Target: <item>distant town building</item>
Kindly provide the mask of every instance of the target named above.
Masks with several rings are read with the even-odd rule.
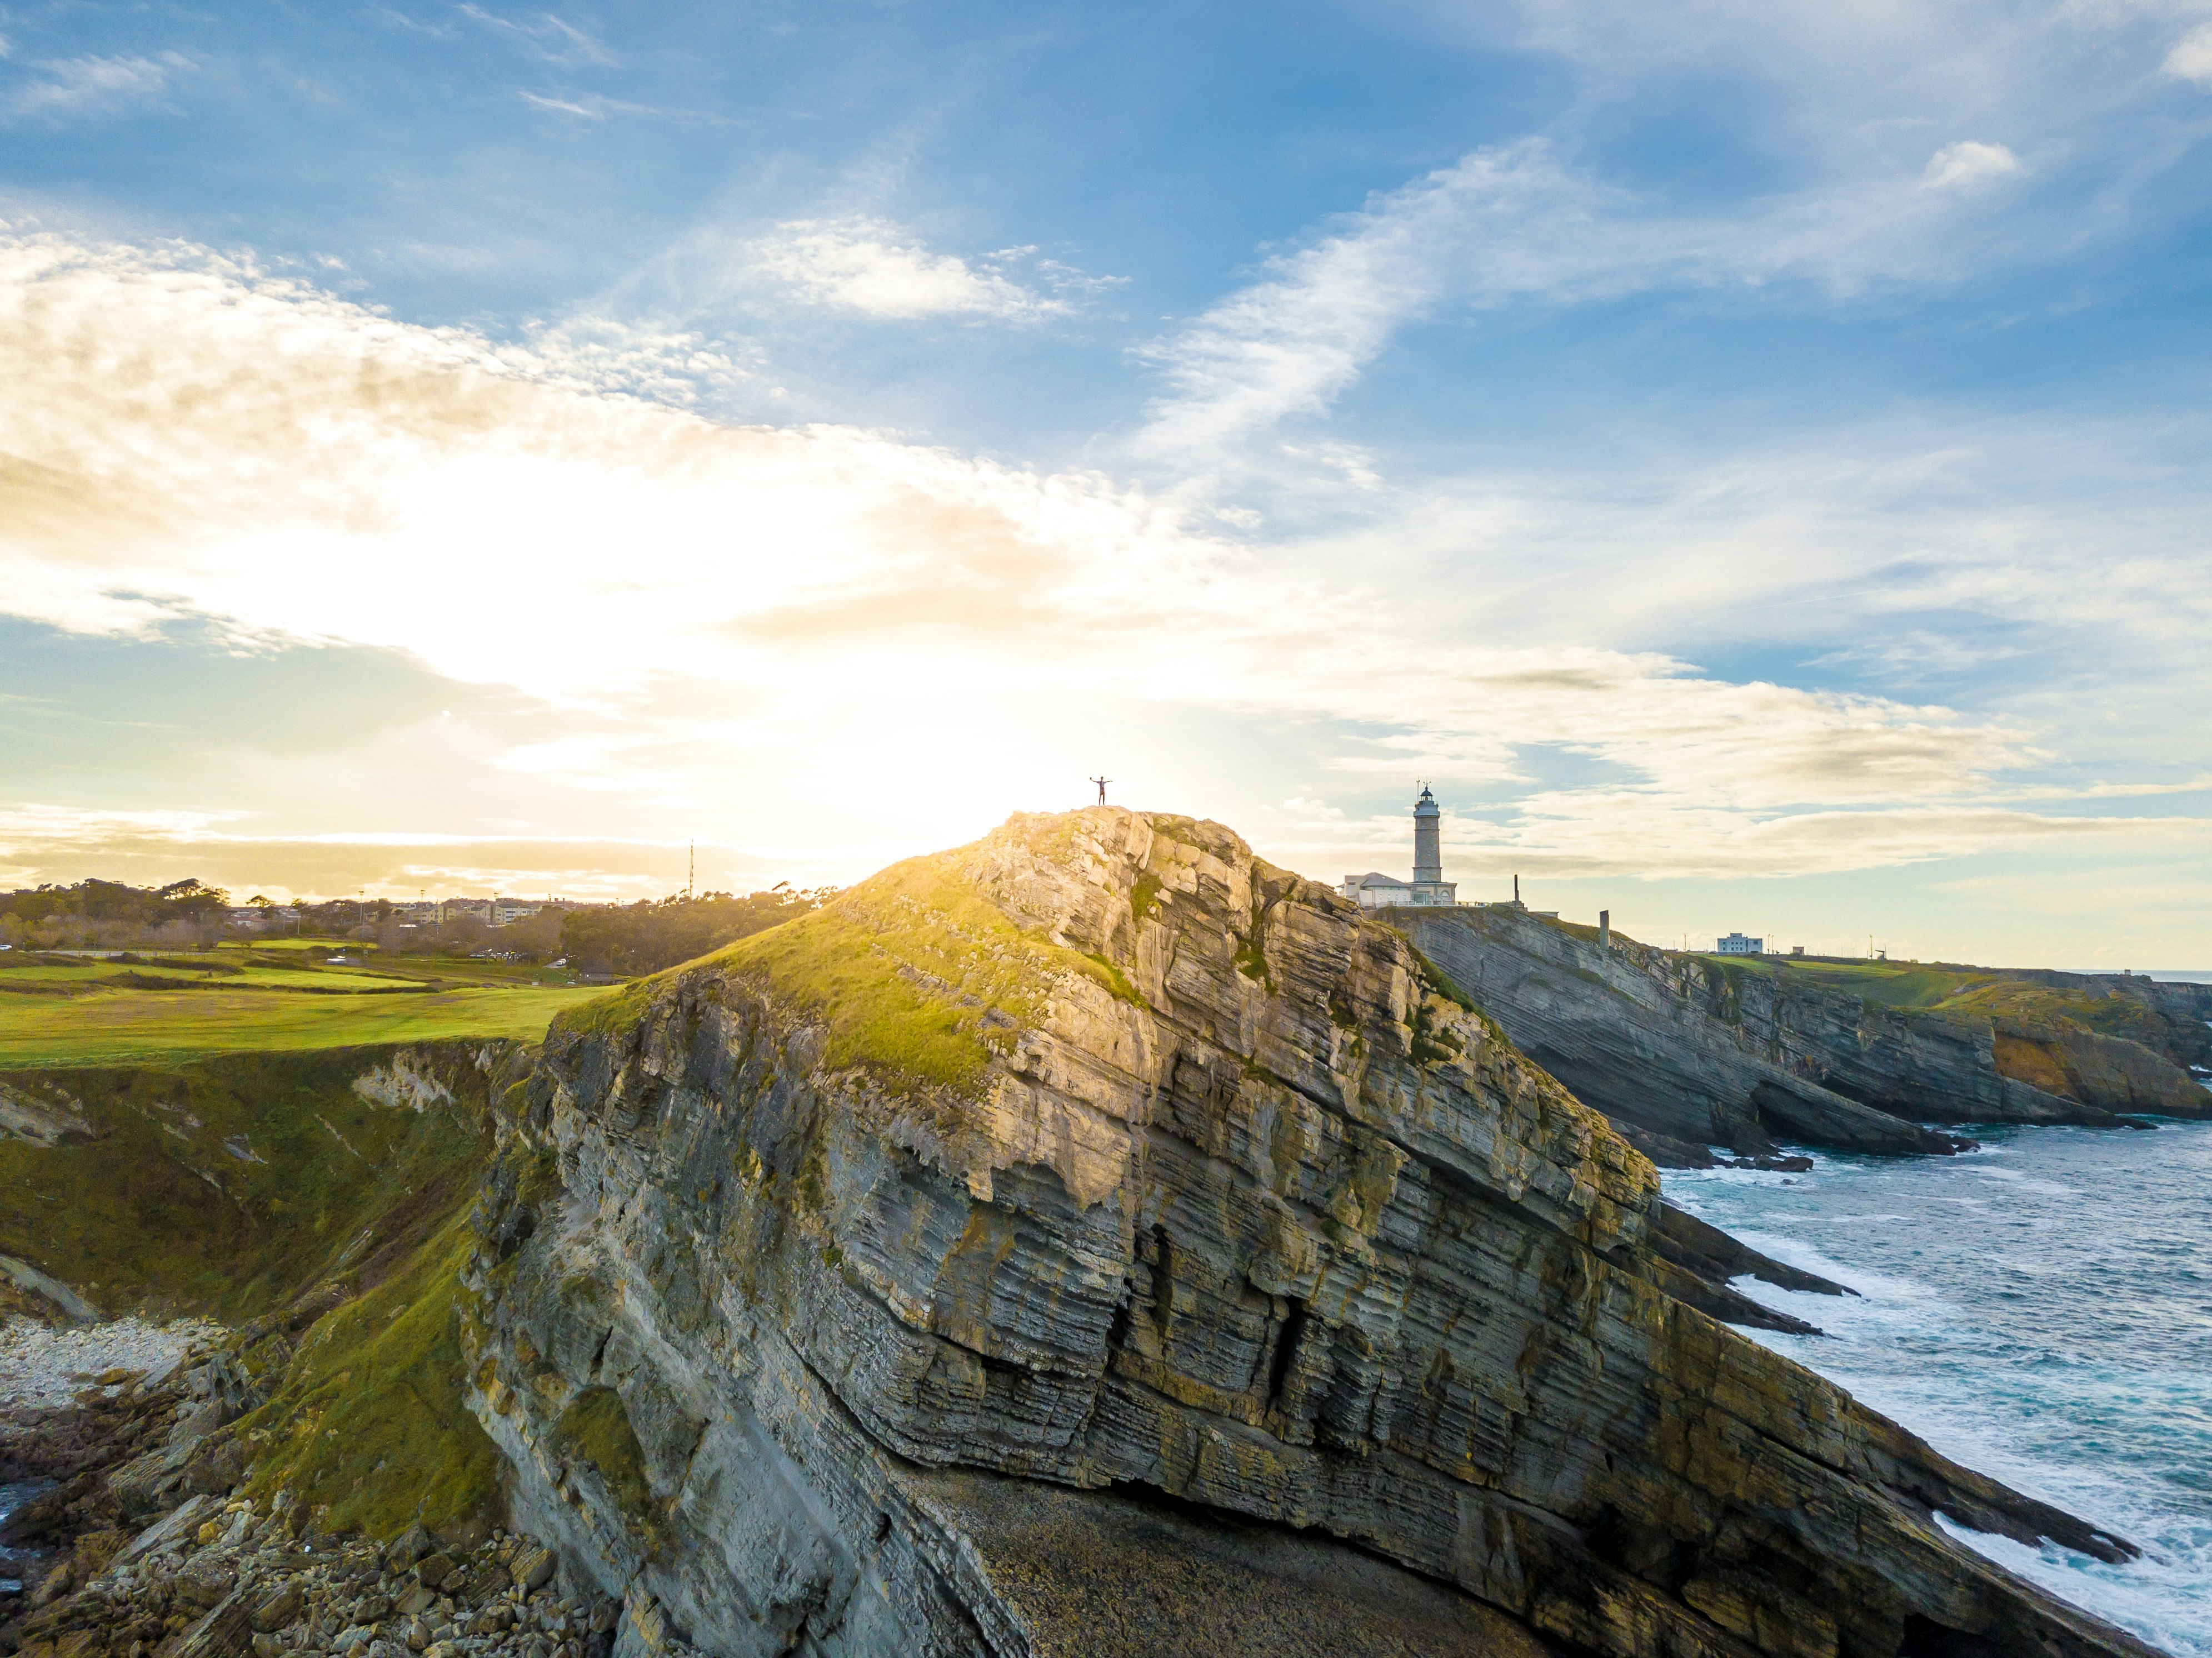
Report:
[[[1456,903],[1456,886],[1442,879],[1440,838],[1440,809],[1425,784],[1413,810],[1415,844],[1413,876],[1409,881],[1373,872],[1362,875],[1347,875],[1339,887],[1340,895],[1369,908],[1398,906],[1448,906]]]
[[[545,907],[543,903],[495,899],[490,905],[490,925],[497,928],[534,915]]]
[[[1717,940],[1717,953],[1726,955],[1759,955],[1764,953],[1764,940],[1762,937],[1748,936],[1738,932],[1732,932]]]
[[[230,924],[242,931],[256,932],[276,932],[289,928],[300,920],[300,910],[295,906],[265,904],[232,907],[227,912]]]

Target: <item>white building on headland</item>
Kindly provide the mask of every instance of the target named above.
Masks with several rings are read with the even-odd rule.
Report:
[[[1413,810],[1415,847],[1413,875],[1410,881],[1373,872],[1362,875],[1347,875],[1339,888],[1340,895],[1368,908],[1397,906],[1449,906],[1456,903],[1456,885],[1442,879],[1440,840],[1440,810],[1425,784]]]
[[[1717,940],[1717,953],[1726,955],[1759,955],[1764,953],[1764,940],[1762,937],[1748,936],[1737,931]]]

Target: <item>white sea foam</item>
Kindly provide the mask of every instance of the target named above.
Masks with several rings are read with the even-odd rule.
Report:
[[[1669,1171],[1668,1197],[1770,1256],[1858,1291],[1846,1298],[1783,1291],[1747,1278],[1735,1286],[1762,1303],[1819,1326],[1820,1338],[1756,1333],[1764,1344],[1814,1368],[1960,1461],[2138,1544],[2144,1558],[2113,1566],[2051,1546],[2038,1549],[1950,1527],[1954,1535],[2010,1570],[2185,1658],[2212,1658],[2212,1124],[2184,1124],[2153,1135],[2071,1129],[1984,1130],[1978,1151],[1943,1159],[1826,1158],[1791,1185],[1735,1171]]]

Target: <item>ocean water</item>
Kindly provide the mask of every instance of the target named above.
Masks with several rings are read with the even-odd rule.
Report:
[[[2153,1130],[1969,1129],[1982,1148],[1952,1158],[1880,1159],[1817,1154],[1812,1172],[1793,1175],[1732,1170],[1665,1172],[1669,1199],[1771,1255],[1851,1286],[1859,1298],[1790,1293],[1743,1278],[1737,1288],[1821,1327],[1820,1339],[1746,1333],[1826,1376],[1959,1461],[2130,1540],[2145,1552],[2130,1564],[2111,1566],[2052,1546],[2039,1550],[1955,1527],[1952,1533],[2014,1571],[2183,1658],[2212,1658],[2212,1124],[2169,1124]]]
[[[34,1564],[35,1557],[30,1550],[13,1550],[0,1545],[0,1594],[15,1594],[24,1591],[26,1572]],[[0,1527],[3,1527],[9,1515],[21,1504],[50,1487],[52,1481],[40,1481],[21,1484],[0,1484]]]

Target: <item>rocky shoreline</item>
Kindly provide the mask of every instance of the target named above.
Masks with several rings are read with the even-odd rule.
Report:
[[[241,1489],[243,1452],[223,1430],[259,1399],[213,1326],[191,1326],[193,1343],[162,1358],[168,1333],[131,1323],[58,1334],[11,1327],[9,1345],[155,1356],[144,1370],[114,1365],[80,1381],[75,1398],[55,1405],[52,1373],[16,1377],[14,1402],[0,1402],[0,1484],[30,1494],[0,1524],[0,1540],[29,1570],[17,1592],[0,1596],[0,1653],[43,1658],[609,1658],[622,1606],[587,1587],[562,1582],[555,1554],[534,1539],[495,1529],[435,1536],[416,1525],[390,1544],[322,1533],[309,1507],[283,1489],[258,1498]]]

